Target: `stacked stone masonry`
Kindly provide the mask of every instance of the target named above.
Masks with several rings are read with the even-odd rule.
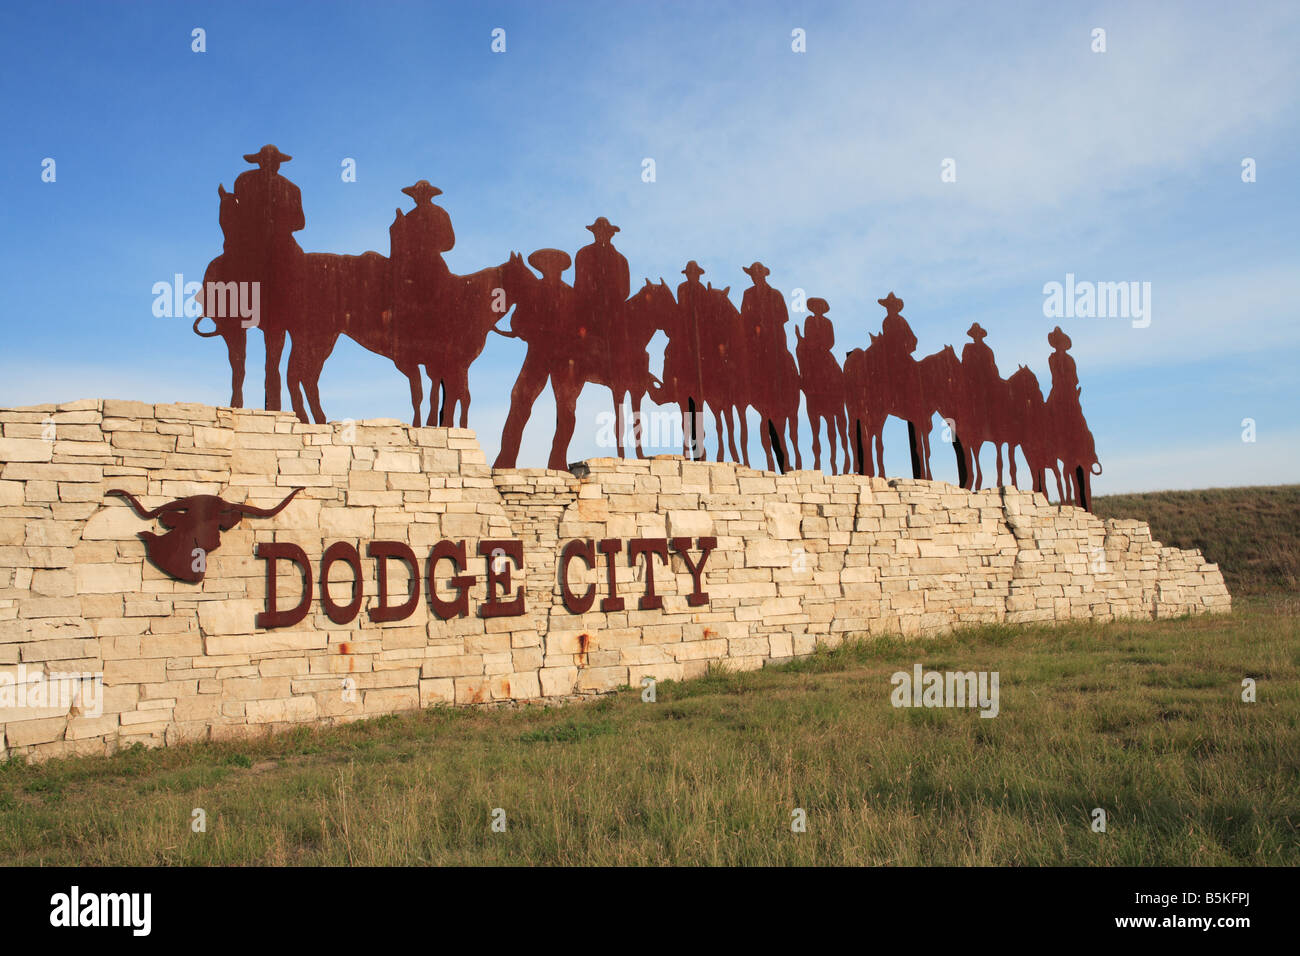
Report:
[[[102,671],[103,713],[93,717],[74,706],[0,708],[0,757],[106,753],[126,745],[242,736],[299,723],[331,723],[434,705],[567,698],[658,680],[698,677],[715,661],[740,670],[803,655],[852,635],[933,635],[963,625],[1173,616],[1230,610],[1220,570],[1196,552],[1162,547],[1142,522],[1106,520],[1014,488],[971,492],[942,483],[795,472],[781,476],[727,463],[690,462],[677,457],[590,460],[585,477],[541,469],[490,470],[472,430],[408,427],[389,420],[305,426],[288,413],[87,399],[0,412],[0,672],[10,676]],[[296,542],[318,570],[324,548],[339,540],[358,546],[363,561],[364,610],[346,626],[332,623],[316,598],[302,623],[277,630],[254,626],[266,594],[266,562],[254,555],[257,542]],[[200,584],[174,580],[148,562],[138,532],[163,530],[107,491],[122,488],[151,508],[196,493],[268,507],[297,486],[305,489],[275,518],[245,520],[223,534]],[[422,561],[442,539],[465,540],[474,579],[469,616],[443,621],[433,614],[425,592],[411,618],[379,625],[366,616],[377,587],[369,540],[405,541]],[[573,561],[569,586],[579,594],[594,583],[598,600],[590,613],[574,615],[562,604],[557,572],[561,547],[570,539],[717,538],[702,575],[708,604],[688,606],[692,578],[678,553],[654,569],[662,609],[640,610],[646,559],[633,566],[619,553],[616,578],[627,609],[602,613],[606,568]],[[526,614],[483,619],[474,612],[485,598],[485,560],[475,555],[478,541],[523,539]],[[293,566],[280,561],[280,603],[293,603],[302,581]],[[331,594],[346,602],[352,573],[336,565]],[[392,562],[390,593],[404,594],[404,566]],[[444,560],[438,574],[440,594],[454,570]]]

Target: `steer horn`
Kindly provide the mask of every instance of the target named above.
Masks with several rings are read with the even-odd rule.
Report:
[[[240,503],[233,503],[228,506],[237,510],[242,514],[253,517],[265,518],[274,516],[284,509],[290,501],[303,488],[294,488],[286,498],[273,508],[260,508]]]
[[[141,519],[151,520],[170,508],[175,502],[170,502],[151,510],[145,509],[134,496],[124,490],[118,489],[111,489],[105,494],[118,496],[127,500]]]

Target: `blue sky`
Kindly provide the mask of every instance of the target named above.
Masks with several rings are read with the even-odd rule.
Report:
[[[745,263],[765,261],[773,286],[828,298],[840,357],[881,327],[880,296],[897,291],[924,353],[964,341],[971,321],[984,325],[1005,376],[1023,362],[1049,385],[1043,285],[1073,272],[1080,280],[1151,282],[1152,324],[1142,329],[1119,317],[1059,320],[1073,339],[1086,412],[1105,471],[1095,492],[1299,481],[1300,187],[1294,164],[1300,145],[1300,14],[1295,4],[530,4],[50,3],[9,8],[0,42],[2,173],[0,406],[97,397],[226,404],[230,381],[220,340],[198,340],[184,319],[154,318],[152,285],[179,272],[196,281],[221,247],[215,188],[248,167],[240,156],[271,141],[296,158],[281,170],[302,188],[307,227],[296,236],[305,251],[386,253],[394,207],[410,205],[399,189],[423,177],[440,186],[458,238],[447,263],[466,273],[548,245],[576,251],[596,215],[609,216],[634,275],[676,282],[691,257],[739,303]],[[389,361],[344,340],[326,365],[320,388],[330,418],[410,418],[406,382]],[[491,461],[524,349],[494,335],[471,373],[471,420]],[[587,387],[569,460],[593,456],[609,390]],[[519,464],[544,465],[555,417],[548,390],[534,408]],[[888,472],[908,471],[902,427],[886,430]],[[246,399],[261,404],[260,336],[252,336]],[[955,478],[951,455],[936,449],[935,477]],[[191,52],[192,28],[206,29],[207,53]],[[491,53],[491,30],[506,29],[507,52]],[[806,30],[807,53],[791,52],[792,29]],[[957,182],[940,182],[941,162],[956,159]],[[357,182],[341,181],[343,158],[357,160]],[[1093,28],[1106,29],[1107,52],[1091,51]],[[1257,182],[1242,183],[1243,158],[1257,161]],[[41,182],[43,158],[56,159],[57,181]],[[656,182],[641,181],[643,158],[656,160]],[[1242,442],[1244,418],[1256,421],[1256,442]]]

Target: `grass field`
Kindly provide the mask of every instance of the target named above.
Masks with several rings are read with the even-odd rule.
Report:
[[[510,710],[432,710],[329,729],[307,729],[256,743],[199,745],[29,766],[15,760],[0,766],[0,859],[18,864],[509,864],[1300,864],[1300,621],[1295,600],[1276,597],[1243,601],[1231,617],[1034,629],[984,628],[929,642],[862,641],[783,667],[659,686],[654,704],[632,689],[592,704]],[[889,675],[918,663],[937,670],[998,670],[1001,716],[987,720],[971,710],[893,708]],[[1108,813],[1107,833],[1092,832],[1090,813],[1098,806]],[[1241,702],[1241,681],[1257,678],[1258,702]],[[190,832],[193,808],[207,812],[207,833]],[[793,809],[806,811],[807,832],[791,832]],[[493,809],[505,810],[505,833],[490,829]]]
[[[935,640],[854,642],[781,667],[660,686],[652,704],[630,689],[591,704],[509,709],[435,709],[332,728],[309,728],[253,742],[194,745],[28,765],[16,759],[0,765],[0,861],[19,864],[1130,864],[1300,864],[1300,594],[1276,591],[1236,601],[1232,616],[1044,628],[983,627]],[[927,669],[999,672],[1000,715],[986,720],[974,710],[894,708],[890,675],[919,663]],[[1227,540],[1228,523],[1205,520],[1223,539],[1225,564],[1251,553]],[[1245,677],[1257,680],[1257,702],[1241,700]],[[1092,831],[1093,808],[1106,810],[1107,832]],[[206,811],[206,832],[191,831],[194,809]],[[792,811],[806,813],[806,832],[792,832]],[[505,832],[491,829],[494,809],[504,810]]]

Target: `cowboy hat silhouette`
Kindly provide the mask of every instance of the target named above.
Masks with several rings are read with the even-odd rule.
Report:
[[[891,291],[886,298],[878,299],[878,303],[887,309],[888,314],[894,315],[900,313],[904,305],[904,301],[900,299]]]
[[[619,227],[612,225],[606,217],[602,216],[596,219],[592,224],[585,227],[598,237],[604,236],[608,237],[619,231],[621,231]]]
[[[269,164],[278,164],[292,160],[292,156],[282,153],[274,144],[266,144],[256,153],[244,154],[243,159],[247,162],[264,167]]]
[[[426,179],[422,179],[412,185],[404,188],[400,191],[413,198],[418,203],[431,200],[434,196],[441,195],[443,191],[437,187],[433,186]]]

